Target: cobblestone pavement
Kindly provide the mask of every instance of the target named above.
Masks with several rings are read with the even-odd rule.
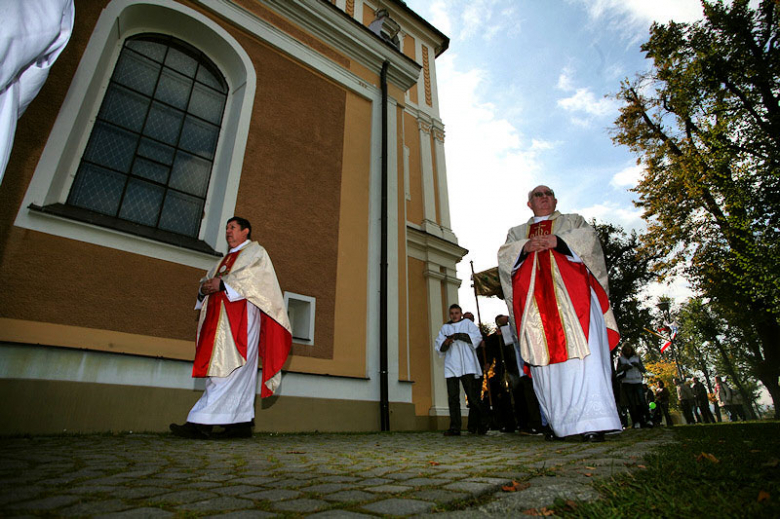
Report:
[[[263,518],[273,516],[339,518],[390,516],[444,515],[450,517],[501,517],[552,504],[555,498],[589,500],[597,498],[592,481],[641,468],[642,456],[671,439],[669,431],[655,430],[629,430],[602,443],[545,442],[542,437],[492,432],[485,436],[444,437],[436,432],[344,434],[257,434],[251,439],[211,441],[188,440],[160,434],[83,435],[0,438],[0,516],[97,517],[126,518],[179,517]],[[501,489],[514,481],[518,483],[515,493]]]

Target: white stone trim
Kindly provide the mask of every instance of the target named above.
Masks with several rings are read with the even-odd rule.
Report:
[[[55,381],[191,390],[204,390],[205,379],[192,377],[192,361],[186,361],[92,351],[31,345],[0,344],[0,379]],[[275,395],[309,398],[319,398],[358,401],[379,401],[378,385],[375,381],[335,376],[310,375],[299,373],[283,373],[282,383]],[[404,403],[412,402],[409,398],[397,401]]]

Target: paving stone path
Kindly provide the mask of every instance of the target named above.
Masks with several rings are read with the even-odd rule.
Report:
[[[598,497],[592,485],[594,480],[640,469],[644,455],[672,440],[669,431],[657,430],[628,430],[601,443],[545,442],[542,437],[492,432],[485,436],[444,437],[435,432],[344,434],[256,434],[252,439],[211,441],[186,440],[162,434],[79,435],[0,438],[0,517],[95,517],[108,518],[201,517],[239,518],[289,517],[344,518],[392,516],[504,517],[553,504],[555,499],[592,500]],[[515,493],[501,490],[514,481],[518,483]]]

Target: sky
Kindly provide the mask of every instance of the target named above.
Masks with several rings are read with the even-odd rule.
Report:
[[[700,0],[407,0],[406,4],[450,38],[450,47],[435,60],[441,117],[446,130],[445,147],[452,228],[462,246],[470,251],[458,266],[460,305],[477,314],[471,280],[471,261],[476,272],[496,266],[496,251],[505,241],[508,228],[525,222],[532,214],[526,204],[528,191],[541,183],[555,190],[559,210],[641,231],[645,229],[640,210],[631,203],[637,198],[631,191],[642,172],[636,157],[626,147],[614,145],[611,137],[620,104],[615,98],[622,81],[651,68],[639,47],[647,40],[652,22],[692,22],[703,17]],[[649,299],[666,294],[680,303],[691,294],[684,280],[647,287]],[[479,304],[483,322],[492,322],[496,315],[507,311],[502,300],[480,297]]]

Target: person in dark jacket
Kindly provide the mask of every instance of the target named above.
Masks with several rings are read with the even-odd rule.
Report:
[[[666,426],[670,427],[674,425],[672,418],[669,412],[669,403],[670,399],[669,392],[662,380],[658,380],[658,387],[655,392],[655,401],[657,406],[663,414],[666,421]],[[660,420],[656,423],[660,424]]]
[[[695,404],[699,411],[704,422],[705,423],[715,423],[715,419],[710,409],[708,394],[707,390],[705,387],[697,377],[693,377],[691,389],[692,389],[694,394]]]

